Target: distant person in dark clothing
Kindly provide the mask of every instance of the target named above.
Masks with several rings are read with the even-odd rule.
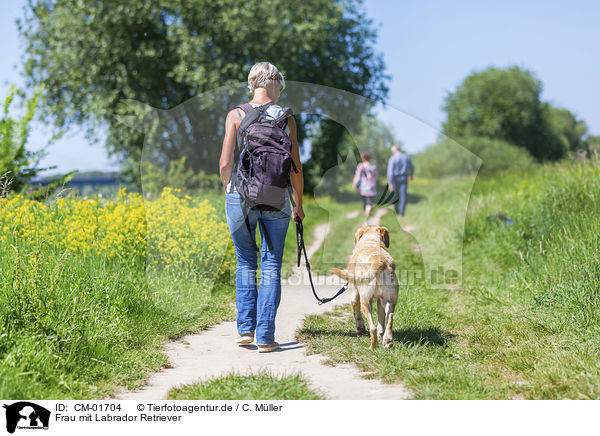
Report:
[[[406,203],[408,181],[412,180],[414,170],[412,162],[408,156],[401,152],[397,145],[392,145],[392,151],[393,155],[389,160],[387,169],[388,189],[394,192],[394,206],[396,214],[404,216]]]
[[[376,165],[370,162],[371,156],[369,152],[361,153],[362,162],[357,166],[353,181],[354,190],[358,188],[363,201],[363,209],[368,219],[371,210],[374,198],[376,194],[376,181],[378,174],[378,170]]]

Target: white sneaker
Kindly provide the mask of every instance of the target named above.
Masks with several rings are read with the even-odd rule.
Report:
[[[239,345],[246,345],[252,343],[254,340],[254,333],[246,333],[239,335],[240,336],[236,339],[236,343]]]
[[[275,342],[274,343],[267,345],[258,345],[258,352],[261,353],[265,353],[274,351],[280,348],[280,347],[279,343]]]

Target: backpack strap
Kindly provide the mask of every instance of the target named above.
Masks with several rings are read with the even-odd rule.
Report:
[[[263,221],[259,218],[258,222],[267,245],[269,251],[273,252],[273,247],[272,242],[265,225]],[[247,213],[242,206],[242,211],[245,215],[244,221],[252,243],[253,248],[255,251],[259,251],[254,236],[253,238],[252,232]]]
[[[249,103],[245,103],[243,104],[238,105],[235,107],[239,110],[241,109],[244,113],[246,116],[253,108]],[[241,148],[241,139],[242,141],[241,134],[241,123],[245,117],[243,119],[240,115],[241,122],[237,132],[237,145],[240,150]]]
[[[232,171],[232,176],[230,180],[231,185],[230,189],[230,193],[233,193],[235,181],[235,176],[239,162],[240,154],[242,150],[242,134],[245,129],[256,121],[256,119],[250,120],[248,118],[248,114],[258,108],[258,117],[252,117],[255,118],[260,118],[261,114],[273,103],[272,101],[262,106],[254,107],[248,103],[241,104],[236,106],[236,109],[243,111],[245,115],[242,119],[240,115],[241,121],[237,131],[236,138],[237,146],[234,150],[234,165]]]
[[[244,104],[237,105],[236,108],[240,109],[246,114],[255,107],[248,103],[244,103]]]
[[[271,101],[264,105],[255,107],[248,103],[241,104],[235,107],[244,111],[245,115],[242,119],[239,127],[237,133],[237,141],[238,147],[241,151],[242,136],[243,132],[251,125],[258,121],[267,109],[267,108],[274,103]]]
[[[275,120],[273,124],[277,124],[282,121],[285,120],[287,121],[288,117],[293,115],[293,113],[292,109],[288,107],[284,107],[283,109],[282,107],[282,115]]]
[[[288,123],[289,116],[293,116],[293,111],[291,108],[287,107],[283,107],[282,109],[283,111],[282,115],[276,119],[273,123],[274,126],[279,126],[283,130],[287,127]],[[299,171],[296,166],[292,158],[292,169],[293,169],[295,173],[299,173]]]
[[[266,111],[268,107],[272,105],[273,103],[271,100],[264,105],[260,106],[253,106],[249,103],[246,103],[238,105],[235,107],[240,109],[246,114],[250,111],[254,109],[258,109],[262,111],[262,112]]]

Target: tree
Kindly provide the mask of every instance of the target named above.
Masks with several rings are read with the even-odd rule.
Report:
[[[9,110],[17,91],[13,85],[10,89],[3,105],[3,109],[0,120],[0,195],[4,196],[9,192],[25,192],[31,185],[31,180],[43,171],[56,168],[55,166],[40,168],[38,163],[47,153],[46,149],[51,143],[54,138],[42,149],[35,151],[30,150],[27,146],[30,130],[30,123],[34,117],[42,89],[37,89],[31,99],[24,102],[25,110],[19,120],[9,115]],[[30,196],[34,198],[42,197],[67,181],[72,173],[55,180],[50,186],[30,192]]]
[[[290,80],[321,84],[361,95],[379,102],[388,94],[382,58],[371,47],[377,35],[360,8],[361,0],[297,0],[285,3],[273,0],[241,2],[234,0],[156,0],[119,2],[110,0],[83,2],[79,0],[31,0],[26,16],[18,25],[26,42],[25,73],[30,85],[45,82],[44,106],[46,115],[58,126],[84,125],[92,139],[100,127],[108,126],[107,147],[110,155],[117,156],[131,168],[139,161],[144,138],[141,132],[131,129],[118,122],[114,115],[123,114],[122,98],[135,99],[160,109],[172,108],[196,95],[224,85],[233,85],[246,81],[249,69],[256,61],[272,60]],[[343,130],[323,123],[327,140],[315,143],[313,165],[320,171],[328,166],[328,155],[336,152]],[[217,168],[212,157],[188,155],[190,168],[214,172]],[[300,122],[298,139],[303,140],[308,129],[306,122]],[[194,130],[195,126],[179,125],[179,131]],[[307,117],[304,121],[314,122],[316,118]],[[329,150],[319,154],[320,148]]]
[[[345,165],[340,165],[340,160],[335,154],[329,157],[332,163],[327,168],[337,167],[336,171],[330,172],[325,185],[319,174],[309,174],[307,182],[316,185],[321,183],[323,190],[332,193],[345,186],[349,186],[352,181],[356,168],[355,163],[361,163],[360,153],[365,152],[371,153],[371,162],[377,165],[380,177],[385,178],[388,160],[391,156],[391,146],[395,144],[402,148],[402,143],[395,136],[391,128],[383,122],[377,119],[374,115],[369,114],[362,117],[358,124],[357,134],[352,136],[344,130],[339,147],[339,153]],[[318,133],[317,138],[322,136]]]
[[[487,70],[469,75],[454,92],[447,95],[443,109],[447,112],[447,119],[443,125],[443,133],[459,141],[462,137],[485,137],[493,139],[499,139],[526,149],[538,160],[552,160],[561,158],[566,152],[565,146],[556,135],[546,114],[546,107],[540,100],[542,84],[530,71],[514,66],[507,69],[489,68]]]
[[[589,151],[591,157],[595,158],[596,159],[600,158],[600,136],[595,136],[589,135],[586,139],[587,147]]]
[[[345,134],[343,146],[347,152],[353,151],[358,162],[360,162],[360,153],[367,151],[371,153],[371,162],[378,166],[380,174],[385,176],[388,161],[392,154],[391,150],[391,146],[395,144],[402,150],[402,142],[397,139],[391,127],[371,115],[366,115],[360,121],[359,132],[355,137]]]
[[[553,131],[560,141],[564,149],[572,151],[587,150],[588,146],[584,137],[587,135],[588,129],[586,123],[582,120],[578,120],[576,116],[568,110],[555,107],[545,102],[545,113]]]
[[[478,174],[479,175],[488,175],[514,168],[525,169],[533,163],[533,157],[524,149],[503,141],[482,137],[461,138],[459,143],[444,137],[433,145],[416,155],[414,159],[414,164],[418,175],[427,178],[441,178],[449,176]]]

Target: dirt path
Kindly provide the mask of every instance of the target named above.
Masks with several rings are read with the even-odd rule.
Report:
[[[400,384],[384,384],[377,380],[366,380],[354,365],[345,364],[332,367],[324,364],[326,357],[319,355],[305,355],[305,344],[297,342],[294,335],[306,315],[323,313],[332,308],[332,304],[319,306],[311,293],[306,270],[303,265],[293,275],[283,282],[282,297],[276,320],[276,339],[283,347],[277,352],[259,354],[255,347],[239,347],[234,342],[237,335],[235,322],[226,322],[212,327],[197,334],[185,336],[179,340],[166,344],[164,349],[172,366],[151,375],[145,387],[135,391],[121,391],[115,397],[121,399],[164,399],[169,391],[174,387],[225,375],[233,371],[242,374],[255,373],[266,370],[274,375],[282,376],[300,373],[314,391],[319,392],[329,399],[405,399],[410,397],[410,392]],[[321,296],[333,295],[342,285],[337,277],[328,277],[315,283]],[[310,258],[324,241],[328,232],[328,223],[316,227],[307,251]],[[370,223],[377,223],[386,210],[380,209],[369,219]],[[349,304],[349,294],[345,293],[336,300],[335,304]]]

